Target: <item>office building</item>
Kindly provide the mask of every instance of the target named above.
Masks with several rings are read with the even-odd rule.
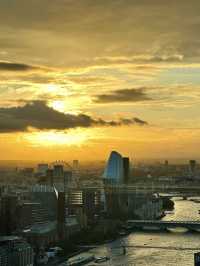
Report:
[[[48,164],[42,163],[40,164],[38,164],[37,171],[38,174],[42,176],[46,176],[46,173],[48,169]]]
[[[108,184],[115,184],[122,183],[123,181],[124,173],[123,160],[122,155],[115,151],[112,151],[109,158],[105,169],[103,175],[104,182]]]
[[[128,184],[130,180],[130,165],[129,158],[127,157],[123,157],[123,182],[124,184]]]
[[[50,210],[45,206],[39,202],[25,202],[18,206],[18,225],[20,228],[21,229],[28,228],[34,225],[39,224],[43,224],[48,222],[50,218]]]
[[[65,193],[63,192],[58,192],[57,207],[57,223],[58,235],[59,239],[63,239],[65,236],[65,220],[66,216],[65,203]]]
[[[79,166],[79,161],[77,160],[73,160],[73,170],[78,170]]]
[[[193,177],[195,175],[196,167],[196,160],[190,160],[189,163],[189,167],[190,173]]]
[[[72,171],[64,171],[64,191],[66,191],[72,184],[73,180],[72,175]]]
[[[48,169],[46,173],[46,183],[51,186],[53,186],[54,182],[53,173],[54,175],[53,170],[54,169]]]
[[[3,266],[33,266],[34,264],[34,257],[33,250],[29,244],[24,240],[21,238],[13,236],[2,236],[4,237],[0,237],[0,265]]]
[[[13,195],[5,195],[1,197],[0,202],[0,235],[11,235],[13,231],[15,231],[17,227],[17,214],[16,216],[17,211],[18,197]]]
[[[54,164],[53,174],[55,179],[63,178],[64,174],[64,169],[63,165],[59,164],[55,165]]]
[[[123,156],[119,153],[115,151],[112,151],[109,158],[103,174],[104,183],[107,184],[128,184],[130,181],[130,162],[128,157],[121,157]]]

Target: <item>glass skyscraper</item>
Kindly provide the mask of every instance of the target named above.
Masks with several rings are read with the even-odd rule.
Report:
[[[123,162],[123,158],[120,153],[116,152],[117,151],[112,151],[110,155],[109,159],[104,172],[103,175],[104,181],[107,183],[115,184],[124,182],[123,181],[124,175]]]

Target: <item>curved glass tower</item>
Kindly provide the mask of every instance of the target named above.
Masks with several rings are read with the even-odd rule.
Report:
[[[106,183],[116,184],[117,183],[122,183],[123,181],[123,157],[118,152],[114,151],[112,151],[110,155],[109,159],[103,174],[103,177]]]

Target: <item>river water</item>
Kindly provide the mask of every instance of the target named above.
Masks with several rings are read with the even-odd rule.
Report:
[[[150,231],[144,232],[140,231],[132,233],[111,243],[99,246],[99,247],[89,251],[97,256],[109,256],[110,260],[107,262],[98,264],[104,266],[133,266],[166,266],[170,265],[183,266],[194,266],[194,253],[200,251],[200,232],[190,232],[182,228],[178,228],[168,232]],[[200,214],[197,212],[200,208],[200,203],[196,203],[192,201],[175,198],[174,200],[175,204],[175,209],[173,214],[168,214],[162,219],[165,220],[200,220]],[[129,246],[126,250],[126,255],[123,255],[123,250],[119,246],[124,244]],[[187,250],[187,248],[193,248],[197,250]],[[94,263],[90,263],[89,265],[94,265]]]

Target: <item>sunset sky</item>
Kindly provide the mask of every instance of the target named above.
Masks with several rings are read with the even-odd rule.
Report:
[[[73,159],[88,160],[105,159],[110,151],[114,149],[133,158],[164,158],[168,159],[179,158],[200,158],[200,14],[200,0],[46,0],[0,0],[0,159],[54,160],[59,159],[69,160]]]

